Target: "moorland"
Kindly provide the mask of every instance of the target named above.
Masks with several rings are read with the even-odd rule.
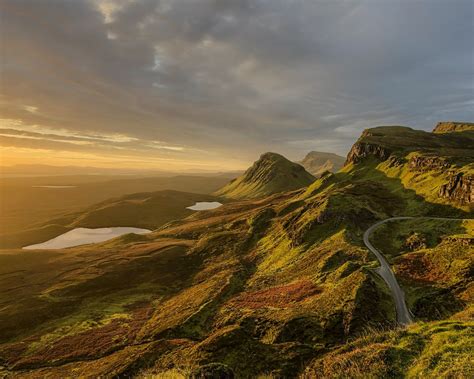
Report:
[[[108,192],[92,202],[76,201],[61,208],[38,211],[32,223],[19,222],[12,207],[10,217],[20,237],[1,242],[11,244],[0,250],[0,376],[20,378],[61,377],[260,378],[473,378],[474,314],[474,125],[450,123],[438,125],[432,133],[401,126],[368,127],[350,149],[343,167],[336,172],[325,171],[315,177],[299,165],[276,153],[265,153],[245,173],[231,180],[218,177],[171,188],[141,187],[131,179],[125,186],[138,194]],[[25,232],[56,225],[49,238],[76,226],[98,227],[124,224],[150,228],[153,232],[143,235],[129,234],[101,243],[54,250],[21,250]],[[396,217],[411,217],[382,223],[370,236],[370,243],[384,255],[403,293],[412,321],[400,324],[392,292],[378,272],[379,261],[364,243],[364,234],[373,224]],[[186,210],[194,201],[222,201],[222,207],[203,211]],[[28,243],[40,242],[46,235],[32,233]],[[106,182],[90,184],[94,188],[117,186]]]

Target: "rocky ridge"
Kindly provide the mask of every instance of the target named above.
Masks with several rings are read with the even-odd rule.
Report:
[[[455,173],[450,176],[448,183],[442,185],[439,189],[439,197],[445,198],[461,202],[461,203],[470,204],[474,202],[474,175],[466,175],[461,172],[459,173]]]
[[[451,122],[439,122],[436,126],[433,131],[435,133],[443,133],[456,132],[470,130],[474,130],[474,123],[460,122],[455,122],[449,121]]]

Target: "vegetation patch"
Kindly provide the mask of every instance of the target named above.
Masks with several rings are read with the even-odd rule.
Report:
[[[232,300],[232,305],[236,307],[248,308],[255,309],[267,307],[285,308],[297,306],[299,302],[303,301],[308,298],[317,295],[323,291],[308,280],[302,280],[297,282],[282,286],[273,287],[268,289],[252,292],[244,292]]]

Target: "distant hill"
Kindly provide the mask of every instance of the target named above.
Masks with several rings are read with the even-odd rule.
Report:
[[[456,132],[469,130],[473,131],[474,129],[474,123],[460,122],[439,122],[436,126],[433,131],[435,133],[441,133]]]
[[[227,175],[205,176],[184,175],[168,177],[109,176],[105,175],[75,175],[61,176],[0,178],[0,197],[9,201],[0,202],[0,235],[14,233],[29,229],[35,228],[54,218],[75,212],[82,211],[87,207],[109,199],[121,197],[128,194],[169,190],[203,194],[209,194],[221,188],[233,178],[238,175]],[[70,186],[70,188],[48,188],[48,186]]]
[[[264,154],[241,176],[235,179],[214,194],[232,199],[255,198],[262,197],[281,192],[298,189],[306,186],[312,183],[315,179],[312,175],[305,170],[304,167],[287,159],[279,154],[269,152]]]
[[[115,168],[91,167],[87,166],[60,166],[28,164],[20,164],[9,166],[0,166],[0,178],[44,177],[68,177],[74,180],[78,175],[94,177],[95,176],[106,176],[110,177],[115,176],[124,178],[136,176],[143,177],[159,177],[182,176],[222,176],[220,175],[231,176],[242,172],[233,170],[229,171],[195,170],[191,169],[175,171],[166,171],[158,169],[130,168],[123,168],[119,167]]]
[[[13,233],[0,234],[0,248],[16,248],[46,241],[74,228],[82,227],[89,228],[95,228],[129,226],[150,229],[155,229],[171,221],[187,217],[196,212],[186,208],[198,202],[207,202],[219,200],[215,196],[203,194],[190,193],[170,190],[152,192],[138,193],[107,200],[96,204],[80,211],[68,214],[45,222],[28,229]]]
[[[303,160],[299,162],[308,172],[317,177],[318,177],[323,173],[327,171],[336,172],[344,166],[345,158],[336,154],[332,153],[320,152],[316,151],[312,151],[307,154]]]

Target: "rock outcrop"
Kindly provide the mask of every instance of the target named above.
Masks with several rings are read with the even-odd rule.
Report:
[[[474,200],[474,175],[466,175],[463,173],[457,173],[452,175],[447,183],[441,186],[439,190],[439,197],[445,198],[464,204],[472,204]]]
[[[411,170],[421,171],[436,170],[446,170],[451,166],[444,158],[437,156],[415,155],[409,161],[409,166]]]
[[[386,148],[376,144],[367,143],[363,142],[356,142],[351,149],[347,157],[346,165],[351,163],[355,164],[360,162],[369,156],[373,156],[382,161],[384,161],[390,157],[391,151]]]
[[[464,131],[469,130],[474,131],[474,123],[460,122],[439,122],[436,126],[433,131],[435,133],[446,133]]]

